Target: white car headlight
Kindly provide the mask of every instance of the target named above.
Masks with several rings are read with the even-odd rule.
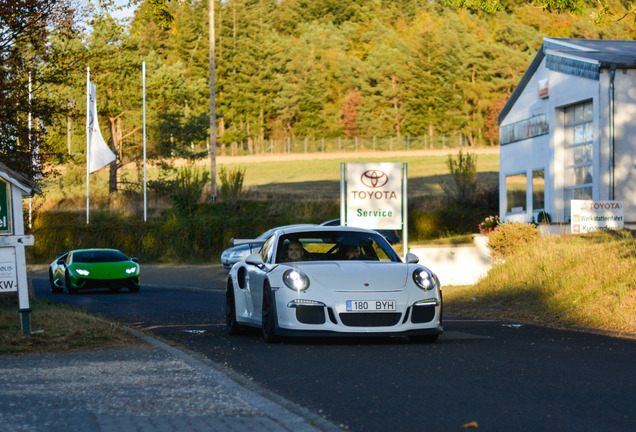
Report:
[[[87,270],[83,269],[76,269],[76,272],[81,275],[83,276],[87,276],[91,273]]]
[[[419,268],[414,271],[412,276],[414,281],[417,286],[425,290],[430,290],[436,287],[436,278],[431,272],[424,268]]]
[[[291,289],[295,291],[304,291],[310,286],[309,278],[301,272],[295,269],[291,269],[286,271],[283,275],[283,281],[286,286]]]
[[[136,267],[133,267],[125,269],[126,274],[134,274],[136,271]]]
[[[247,250],[243,250],[235,251],[231,252],[228,259],[240,260],[246,258],[250,253],[250,249],[245,249]]]

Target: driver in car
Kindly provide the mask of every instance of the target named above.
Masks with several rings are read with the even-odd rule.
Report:
[[[348,245],[347,247],[346,245],[345,253],[346,259],[350,260],[354,260],[359,258],[361,253],[360,248],[359,246],[353,245]]]
[[[297,240],[292,240],[288,246],[287,257],[286,261],[291,262],[304,260],[305,256],[305,251],[301,243]]]

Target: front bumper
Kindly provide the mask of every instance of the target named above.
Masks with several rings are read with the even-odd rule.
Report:
[[[73,288],[78,290],[108,288],[129,288],[131,287],[136,288],[140,286],[140,278],[138,276],[119,279],[100,279],[80,278],[71,281]]]
[[[440,290],[424,291],[418,289],[413,291],[410,296],[397,292],[367,293],[355,293],[351,292],[339,293],[332,298],[319,300],[300,298],[285,287],[275,291],[277,319],[277,334],[284,335],[347,336],[403,336],[436,335],[443,333],[442,320],[442,298]],[[361,301],[363,300],[391,301],[396,303],[395,309],[387,311],[357,312],[347,311],[347,301]]]

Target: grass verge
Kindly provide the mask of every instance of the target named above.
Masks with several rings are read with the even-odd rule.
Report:
[[[28,337],[22,336],[20,316],[17,305],[7,304],[0,306],[0,355],[15,354],[23,354],[43,352],[62,352],[76,349],[114,346],[135,341],[134,337],[122,329],[118,324],[87,313],[79,309],[61,305],[55,305],[51,302],[40,300],[35,300],[31,304],[30,320],[32,335]]]
[[[495,265],[483,279],[473,286],[452,287],[444,291],[445,311],[450,313],[471,316],[514,319],[521,321],[556,326],[573,326],[608,330],[633,337],[636,332],[636,240],[630,230],[590,233],[583,235],[562,235],[543,238],[525,244],[503,262]]]

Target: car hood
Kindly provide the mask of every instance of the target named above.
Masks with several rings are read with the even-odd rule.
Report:
[[[325,288],[334,292],[381,291],[400,291],[405,287],[409,271],[409,266],[403,263],[391,262],[357,261],[343,261],[341,262],[314,262],[302,264],[295,266],[310,277],[311,283],[321,285]]]

